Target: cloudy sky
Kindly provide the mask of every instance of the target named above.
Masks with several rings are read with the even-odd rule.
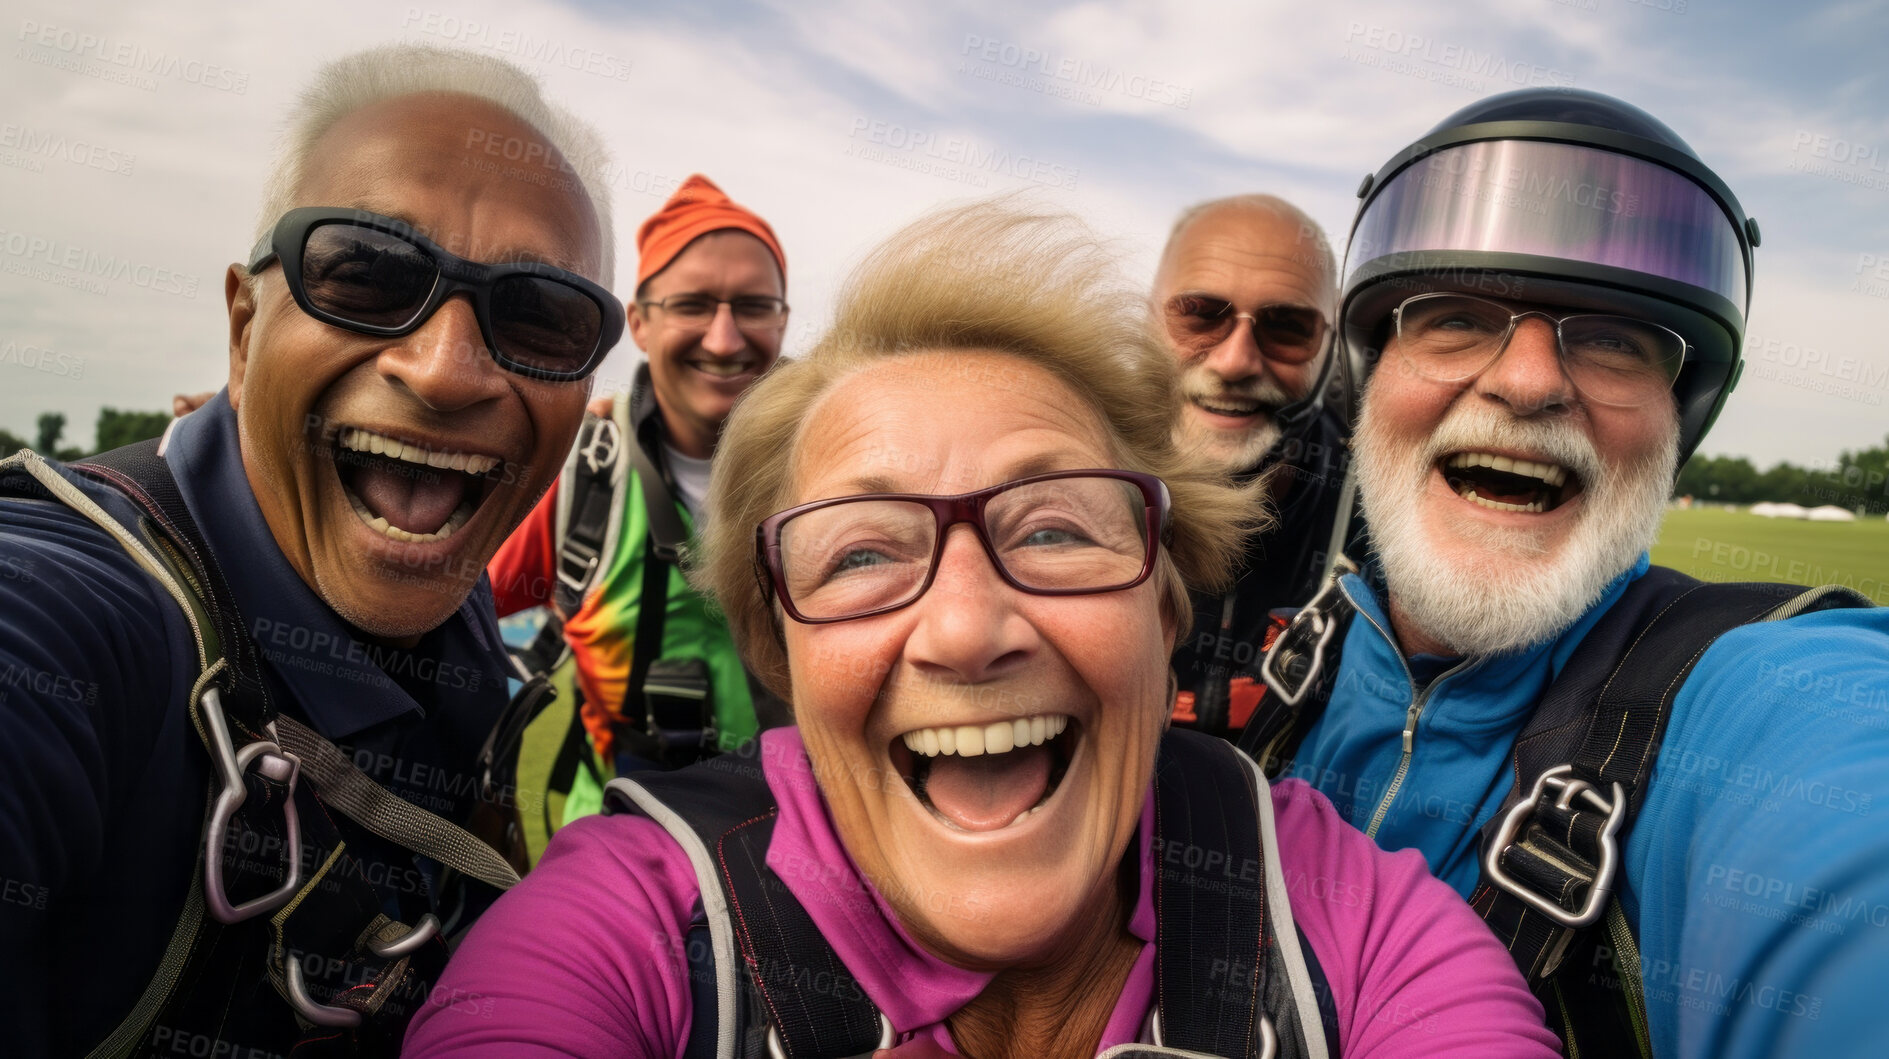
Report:
[[[920,5],[846,0],[656,4],[541,0],[199,4],[9,2],[0,90],[0,427],[30,437],[39,411],[65,411],[69,439],[88,443],[99,406],[160,409],[175,390],[219,387],[226,372],[222,271],[247,252],[282,112],[319,63],[360,47],[401,40],[451,45],[513,59],[542,77],[552,95],[602,128],[613,149],[620,273],[634,271],[633,228],[689,173],[702,171],[775,223],[789,254],[795,315],[787,353],[811,343],[837,280],[878,239],[935,204],[1022,188],[1078,214],[1119,244],[1129,273],[1145,278],[1173,214],[1201,198],[1265,189],[1297,201],[1340,239],[1350,224],[1359,178],[1458,107],[1511,86],[1564,83],[1618,95],[1663,118],[1721,173],[1763,229],[1745,380],[1703,451],[1807,462],[1882,442],[1889,423],[1889,169],[1889,0],[1778,5],[1722,0],[1480,0],[1427,6],[1358,0],[1321,4],[1096,2],[1053,6],[990,0]],[[636,352],[627,340],[603,370],[607,385],[628,378]]]

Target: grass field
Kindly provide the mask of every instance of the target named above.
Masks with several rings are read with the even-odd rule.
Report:
[[[1837,584],[1856,589],[1879,604],[1889,604],[1889,522],[1874,514],[1847,524],[1764,518],[1738,511],[1712,508],[1669,511],[1652,560],[1708,581],[1782,581],[1814,585]]]

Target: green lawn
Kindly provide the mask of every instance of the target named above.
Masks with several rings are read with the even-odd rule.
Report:
[[[1889,523],[1879,513],[1846,524],[1757,517],[1738,510],[1713,509],[1670,510],[1652,554],[1653,561],[1709,581],[1781,581],[1817,585],[1829,583],[1855,588],[1879,604],[1889,604]]]

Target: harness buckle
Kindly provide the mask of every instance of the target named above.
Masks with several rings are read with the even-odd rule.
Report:
[[[204,854],[204,898],[209,911],[221,924],[234,924],[272,910],[286,903],[301,887],[299,820],[294,798],[301,760],[271,739],[254,740],[237,751],[231,739],[218,688],[209,685],[200,698],[200,708],[221,786],[215,801],[205,842],[210,844]],[[277,890],[238,905],[231,905],[224,886],[221,846],[235,812],[247,801],[248,793],[243,777],[253,764],[262,776],[285,787],[282,810],[286,825],[284,882]],[[270,736],[275,735],[273,723],[268,726]]]
[[[573,593],[582,593],[599,563],[601,556],[598,550],[567,535],[558,552],[556,575],[560,584]]]
[[[1262,658],[1260,676],[1269,690],[1289,708],[1296,709],[1315,685],[1323,671],[1330,644],[1342,622],[1336,606],[1350,606],[1339,586],[1339,578],[1356,570],[1355,564],[1341,554],[1332,574],[1318,593],[1295,615]],[[1296,686],[1288,686],[1289,674],[1280,669],[1302,658],[1309,660]]]
[[[1259,1041],[1257,1059],[1276,1059],[1278,1048],[1277,1033],[1270,1017],[1262,1010],[1258,1018]],[[1155,1049],[1168,1050],[1158,1002],[1151,1009],[1144,1027],[1144,1034]]]
[[[1484,869],[1488,882],[1569,929],[1586,927],[1599,919],[1612,893],[1619,856],[1617,834],[1627,812],[1627,796],[1621,783],[1613,782],[1611,802],[1592,783],[1573,775],[1573,764],[1562,764],[1540,774],[1528,795],[1508,811],[1484,854]],[[1503,857],[1520,841],[1530,818],[1552,786],[1555,807],[1565,812],[1574,809],[1574,800],[1579,797],[1590,808],[1607,816],[1598,834],[1599,858],[1580,910],[1573,912],[1509,874],[1502,866]],[[1568,867],[1561,858],[1552,858],[1559,866]],[[1578,873],[1568,873],[1578,879]]]
[[[582,442],[579,451],[592,474],[601,473],[615,465],[621,452],[622,440],[621,433],[613,417],[598,418],[596,427]]]

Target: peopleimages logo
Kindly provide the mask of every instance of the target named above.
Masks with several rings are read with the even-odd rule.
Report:
[[[71,164],[97,169],[114,175],[130,175],[137,156],[82,139],[72,139],[64,135],[17,124],[0,125],[0,148],[18,152],[22,155],[57,159]]]
[[[16,39],[35,48],[35,53],[16,52],[16,57],[46,65],[62,66],[78,72],[97,75],[103,71],[85,68],[88,62],[103,63],[124,75],[107,77],[141,88],[156,89],[150,76],[174,78],[190,84],[244,95],[250,80],[250,73],[157,49],[151,49],[139,43],[24,18]],[[65,62],[49,61],[64,57]]]
[[[99,293],[104,292],[94,284],[96,279],[119,281],[156,292],[195,298],[199,283],[198,277],[61,242],[50,237],[0,229],[0,253],[15,260],[7,262],[7,272],[19,272],[21,267],[40,265],[63,270],[75,281],[93,281],[68,283]]]
[[[1115,66],[967,33],[961,51],[957,72],[1099,107],[1104,92],[1182,109],[1190,108],[1194,89],[1162,78],[1129,72]]]
[[[903,152],[909,157],[922,156],[927,163],[936,162],[968,174],[964,182],[976,183],[968,178],[980,173],[994,173],[1057,189],[1072,190],[1076,188],[1080,170],[1032,156],[984,146],[962,137],[944,136],[894,123],[860,117],[853,120],[850,136],[854,141],[847,153],[868,157],[875,147],[885,149],[876,153]],[[883,162],[888,158],[872,158]]]
[[[628,59],[581,45],[571,46],[561,41],[532,35],[521,31],[504,29],[433,10],[407,7],[401,24],[402,28],[510,57],[557,66],[614,80],[629,80],[633,67]]]
[[[1351,61],[1481,91],[1483,78],[1500,85],[1523,87],[1572,87],[1575,82],[1573,74],[1508,57],[1389,28],[1350,20],[1347,25],[1344,57]],[[1382,53],[1391,60],[1378,62],[1366,55],[1353,53],[1353,44]],[[1409,67],[1408,63],[1426,63],[1431,69]]]

